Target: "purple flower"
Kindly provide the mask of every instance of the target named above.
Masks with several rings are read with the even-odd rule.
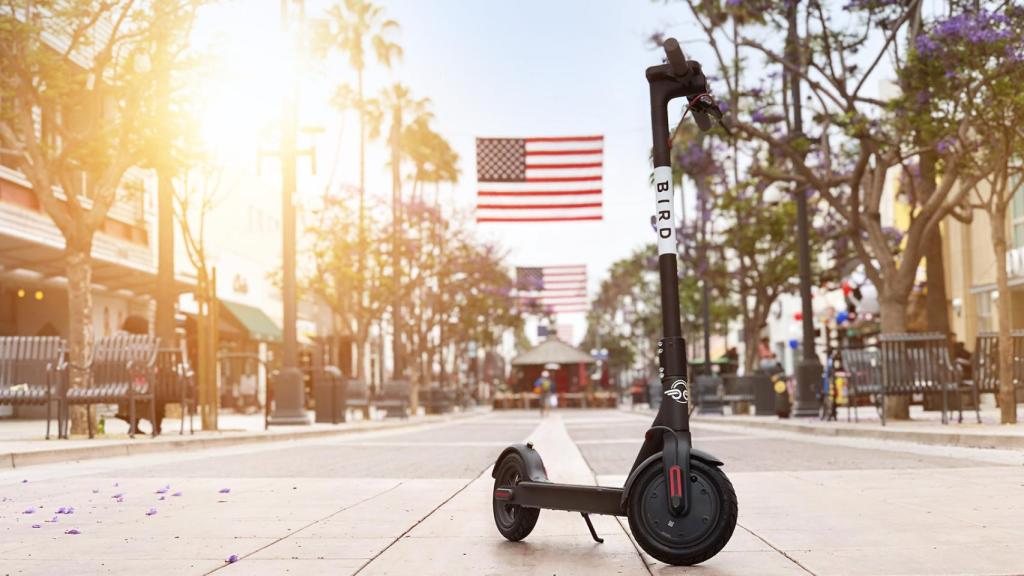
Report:
[[[80,531],[76,528],[72,528],[72,529],[67,530],[66,529],[65,534],[72,535],[79,535]]]
[[[227,494],[231,492],[231,489],[229,488],[221,488],[219,491],[219,493],[223,494]]]
[[[146,513],[147,516],[152,516],[157,514],[158,513],[156,509],[154,508],[150,508]]]
[[[164,494],[169,491],[171,485],[167,485],[155,491],[156,494]]]
[[[231,554],[226,560],[227,563],[233,563],[238,562],[239,558],[237,554]]]
[[[182,492],[179,491],[172,494],[173,497],[179,497],[183,495]]]
[[[956,142],[955,138],[948,137],[939,141],[936,145],[936,150],[941,154],[945,154],[951,150],[954,146]]]
[[[64,514],[66,513],[66,509],[65,507],[61,507],[55,512],[58,514]]]
[[[23,511],[23,514],[33,514],[36,512],[36,508],[34,507],[29,507]]]

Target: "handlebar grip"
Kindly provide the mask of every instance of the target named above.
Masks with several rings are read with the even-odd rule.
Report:
[[[684,54],[678,42],[675,38],[667,38],[663,44],[667,59],[676,75],[682,77],[688,76],[691,71]]]

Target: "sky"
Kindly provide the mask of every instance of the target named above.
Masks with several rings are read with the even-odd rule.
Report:
[[[379,0],[380,6],[402,26],[394,38],[404,49],[404,58],[389,71],[372,65],[365,81],[369,95],[396,81],[407,85],[419,97],[429,97],[436,119],[434,126],[460,154],[461,182],[442,193],[442,201],[454,211],[471,214],[475,199],[475,138],[490,136],[545,136],[601,134],[605,136],[603,222],[532,224],[486,224],[477,226],[478,235],[507,249],[509,267],[587,263],[592,295],[611,263],[654,239],[648,218],[653,211],[653,192],[649,189],[650,112],[644,69],[662,60],[646,39],[655,31],[678,33],[686,48],[685,4],[626,0],[584,0],[493,2],[454,0]],[[253,163],[254,143],[266,140],[265,129],[276,120],[282,91],[293,71],[284,53],[278,29],[280,4],[277,0],[234,0],[221,3],[203,13],[194,34],[200,43],[217,47],[219,72],[206,83],[208,105],[207,130],[230,162]],[[355,79],[344,58],[335,56],[300,71],[301,123],[322,131],[302,138],[299,145],[316,147],[318,172],[311,175],[309,162],[300,162],[300,201],[309,204],[328,187],[341,190],[358,182],[358,124],[353,114],[345,117],[327,105],[334,86]],[[371,144],[367,160],[367,193],[389,198],[391,189],[384,143]],[[263,162],[260,172],[271,195],[277,180],[273,162]],[[586,326],[581,313],[558,319],[574,325],[575,339],[581,338]],[[318,17],[329,3],[307,0],[306,16]]]

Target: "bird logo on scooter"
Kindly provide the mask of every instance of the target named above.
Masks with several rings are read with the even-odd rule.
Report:
[[[681,404],[687,404],[689,400],[689,393],[686,381],[682,379],[678,379],[672,383],[670,387],[664,393],[665,395]]]

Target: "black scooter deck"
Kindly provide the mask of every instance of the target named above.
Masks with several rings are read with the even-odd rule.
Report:
[[[515,485],[506,501],[525,507],[550,509],[586,513],[620,516],[626,515],[621,505],[623,493],[623,488],[565,484],[545,482],[523,481]]]

